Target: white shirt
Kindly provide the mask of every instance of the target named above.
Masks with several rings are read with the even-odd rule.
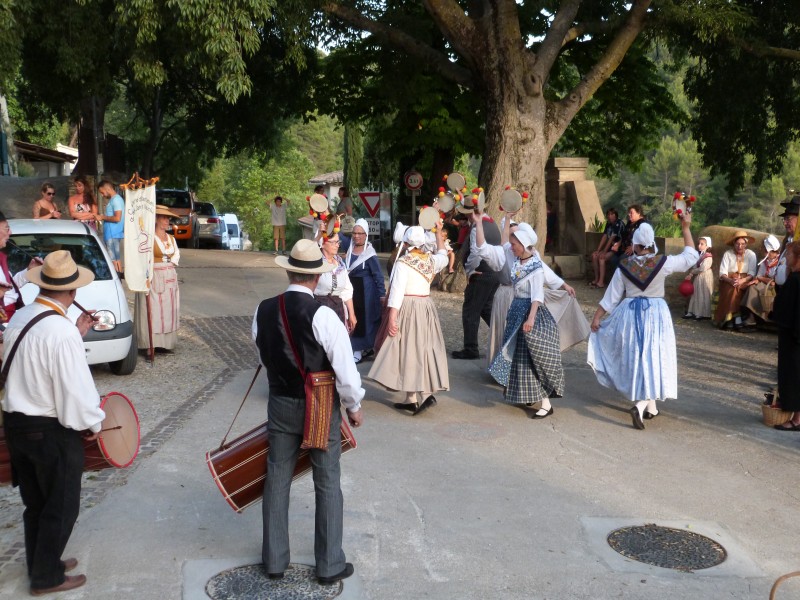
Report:
[[[272,226],[286,226],[286,205],[282,203],[279,207],[277,204],[273,204],[271,208]]]
[[[342,298],[343,303],[351,300],[353,296],[353,287],[348,274],[348,270],[342,259],[337,254],[336,259],[337,265],[335,270],[336,276],[336,286],[333,285],[333,277],[334,271],[322,273],[313,294],[320,295],[331,295]]]
[[[470,246],[470,253],[464,266],[467,279],[475,273],[481,261],[481,258],[476,251],[477,247],[477,234],[474,224],[471,228],[469,236]],[[483,217],[483,221],[492,222],[494,221],[485,215]]]
[[[787,278],[789,273],[787,266],[786,254],[789,247],[789,245],[794,241],[790,238],[787,242],[786,246],[780,255],[777,269],[775,275],[775,283],[780,286],[785,284]],[[8,299],[6,296],[6,302],[8,305]]]
[[[351,412],[357,412],[361,407],[361,402],[366,392],[361,386],[361,377],[355,366],[350,339],[344,325],[334,311],[325,306],[321,306],[316,312],[312,321],[312,326],[314,338],[323,348],[335,374],[336,386],[342,405]],[[313,296],[313,292],[306,287],[291,283],[285,291],[306,293]],[[257,336],[257,309],[252,325],[252,338],[255,343]]]
[[[31,416],[56,417],[64,427],[80,431],[89,429],[94,432],[100,431],[105,412],[99,408],[100,399],[87,362],[82,337],[75,324],[63,316],[53,315],[45,318],[33,326],[24,336],[10,366],[2,406],[6,412],[18,412]],[[6,328],[3,361],[7,360],[8,355],[22,328],[35,316],[51,308],[35,302],[16,311]],[[60,311],[67,312],[64,307],[50,298],[45,299],[50,302],[56,304]]]
[[[625,298],[645,297],[652,298],[664,298],[664,282],[669,275],[676,272],[686,272],[696,263],[699,258],[698,252],[690,246],[686,246],[681,254],[667,257],[666,262],[645,290],[641,290],[626,277],[619,268],[615,272],[603,298],[599,304],[608,314]]]
[[[7,279],[1,268],[0,270],[0,283],[10,286],[12,286],[10,290],[6,291],[3,297],[3,306],[15,304],[19,296],[19,295],[12,285]],[[27,275],[27,268],[26,268],[11,276],[19,289],[28,282]]]
[[[726,276],[730,273],[735,273],[739,272],[737,264],[736,254],[733,250],[729,250],[724,253],[719,270],[720,277]],[[743,269],[741,272],[751,276],[755,276],[757,269],[757,258],[755,252],[749,249],[745,249],[743,260]]]
[[[387,306],[398,309],[402,306],[404,296],[430,296],[430,284],[424,276],[398,259],[392,271],[389,294],[387,300]],[[432,255],[434,273],[438,273],[446,267],[448,263],[447,252],[443,249]]]
[[[541,284],[538,276],[534,274],[520,281],[515,287],[515,297],[530,297],[532,302],[536,301],[543,302],[543,287],[554,290],[559,289],[566,283],[542,260],[542,269],[536,270],[541,272]],[[494,270],[508,269],[510,274],[510,267],[516,258],[512,253],[510,241],[501,246],[494,246],[485,242],[482,246],[476,248],[477,254]],[[540,288],[539,292],[535,289]]]
[[[161,261],[165,263],[171,263],[178,267],[180,259],[180,250],[173,236],[169,235],[166,242],[164,242],[157,237],[159,236],[153,236],[162,253]]]

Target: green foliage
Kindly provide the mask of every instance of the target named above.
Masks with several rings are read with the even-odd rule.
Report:
[[[359,187],[361,182],[364,153],[363,148],[363,137],[360,127],[356,124],[349,124],[345,126],[344,145],[344,185],[351,189],[355,189]]]
[[[332,172],[343,168],[344,158],[343,151],[343,131],[337,127],[337,121],[330,116],[313,113],[306,116],[306,120],[296,122],[289,127],[285,141],[308,157],[314,166],[315,174]]]
[[[14,82],[9,85],[6,92],[9,119],[13,126],[15,140],[16,139],[54,149],[58,143],[69,143],[69,126],[44,104],[33,97],[26,81],[18,75]]]
[[[588,231],[593,232],[602,233],[605,229],[606,225],[606,221],[597,214],[595,214],[593,218],[588,225]]]

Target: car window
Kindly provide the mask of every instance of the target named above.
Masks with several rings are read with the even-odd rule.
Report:
[[[209,203],[196,203],[197,214],[205,216],[215,216],[216,214],[213,204]]]
[[[188,192],[178,190],[174,191],[157,190],[156,195],[157,204],[165,205],[170,208],[191,209],[191,200]]]
[[[67,250],[78,265],[90,269],[95,275],[95,280],[112,280],[112,274],[105,256],[97,241],[91,235],[47,234],[31,234],[27,235],[12,235],[11,239],[16,248],[10,244],[5,248],[8,253],[8,264],[11,274],[26,269],[33,255],[43,258],[49,253],[58,250]]]
[[[227,224],[227,230],[229,235],[234,237],[238,237],[238,226],[234,224]]]

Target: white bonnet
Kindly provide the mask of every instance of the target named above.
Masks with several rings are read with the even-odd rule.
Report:
[[[355,222],[354,227],[358,227],[362,228],[363,231],[368,234],[369,232],[369,227],[368,223],[365,219],[361,218],[360,218]]]
[[[524,247],[529,249],[535,247],[538,241],[538,236],[530,225],[526,223],[519,223],[517,230],[513,234]]]
[[[653,227],[648,223],[642,223],[635,231],[633,235],[632,241],[634,245],[638,245],[644,248],[653,248],[653,252],[657,253],[658,249],[655,243],[655,237]]]
[[[397,221],[393,234],[393,240],[395,244],[399,244],[404,241],[404,237],[407,230],[408,226],[403,225],[402,222]]]
[[[412,226],[407,228],[405,233],[404,240],[410,247],[414,247],[421,248],[426,242],[425,230],[419,226]]]
[[[706,248],[712,248],[712,238],[708,236],[704,236],[699,238],[701,240],[705,240],[706,244]]]
[[[767,251],[778,251],[780,248],[780,243],[778,239],[773,235],[769,235],[764,241],[764,246]]]

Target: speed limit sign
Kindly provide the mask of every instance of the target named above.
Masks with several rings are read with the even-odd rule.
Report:
[[[411,170],[406,173],[404,177],[404,182],[407,188],[412,191],[421,189],[423,184],[423,178],[421,174],[415,170]]]

